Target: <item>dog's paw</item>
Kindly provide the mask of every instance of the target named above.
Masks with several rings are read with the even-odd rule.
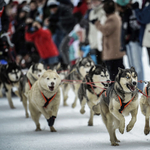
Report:
[[[38,129],[37,127],[35,131],[41,131],[41,128],[38,127]]]
[[[144,129],[144,134],[147,135],[149,134],[149,129],[147,128]]]
[[[85,112],[84,108],[83,110],[82,108],[80,111],[81,114],[84,114]]]
[[[89,121],[88,124],[88,126],[93,126],[93,122]]]
[[[10,106],[11,109],[15,109],[15,107],[14,106]]]
[[[132,130],[133,126],[133,125],[128,124],[126,128],[127,133],[128,132]]]
[[[75,108],[76,107],[76,103],[73,103],[72,106],[72,108]]]
[[[124,132],[124,128],[119,127],[119,131],[122,135]]]
[[[114,146],[119,146],[119,144],[115,142],[111,142],[111,145]]]
[[[69,105],[65,102],[64,101],[63,106],[67,106]]]
[[[55,129],[52,125],[50,128],[51,133],[52,132],[57,132],[57,130],[55,130]]]
[[[27,112],[26,117],[27,118],[29,118],[29,114]]]

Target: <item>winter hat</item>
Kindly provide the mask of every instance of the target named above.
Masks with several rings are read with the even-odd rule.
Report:
[[[47,4],[48,7],[51,8],[58,6],[60,3],[55,0],[49,0]]]
[[[2,9],[6,4],[4,0],[0,0],[0,10],[2,10]]]
[[[125,6],[131,1],[129,0],[117,0],[116,3],[121,6]]]

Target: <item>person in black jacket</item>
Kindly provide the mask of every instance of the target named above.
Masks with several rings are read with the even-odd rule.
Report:
[[[70,8],[64,5],[63,5],[56,1],[49,1],[48,4],[47,4],[50,10],[51,15],[50,15],[49,19],[50,25],[49,23],[50,27],[51,32],[52,30],[53,36],[53,40],[56,45],[59,51],[60,42],[61,43],[63,38],[71,31],[72,31],[73,28],[76,23],[76,22],[75,18],[74,18]],[[60,55],[60,57],[59,56],[61,62],[62,60]]]

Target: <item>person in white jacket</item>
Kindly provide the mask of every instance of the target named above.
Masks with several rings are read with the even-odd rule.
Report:
[[[90,22],[89,23],[89,34],[88,36],[89,42],[91,49],[91,53],[95,53],[96,55],[97,60],[97,64],[101,64],[102,62],[102,38],[103,36],[101,32],[97,30],[95,26],[93,21],[98,19],[101,23],[102,25],[104,24],[106,20],[106,16],[104,11],[103,9],[103,5],[102,0],[91,0],[92,6],[92,10],[90,11],[89,18]]]

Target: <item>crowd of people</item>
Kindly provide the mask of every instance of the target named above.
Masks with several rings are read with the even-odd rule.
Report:
[[[138,80],[144,80],[144,76],[142,58],[142,48],[143,46],[147,48],[149,59],[150,57],[150,0],[142,0],[142,6],[140,6],[138,2],[132,2],[132,0],[115,0],[117,1],[109,0],[31,0],[30,2],[24,1],[20,3],[14,0],[10,0],[7,5],[4,0],[0,0],[0,63],[5,63],[5,61],[16,61],[23,68],[30,66],[32,62],[42,62],[45,64],[49,65],[60,62],[67,64],[74,64],[77,58],[90,55],[94,62],[97,64],[105,63],[110,73],[111,80],[114,81],[119,67],[124,69],[123,56],[126,54],[128,58],[129,65],[134,67],[138,74]],[[143,84],[138,84],[139,89],[143,90]]]

